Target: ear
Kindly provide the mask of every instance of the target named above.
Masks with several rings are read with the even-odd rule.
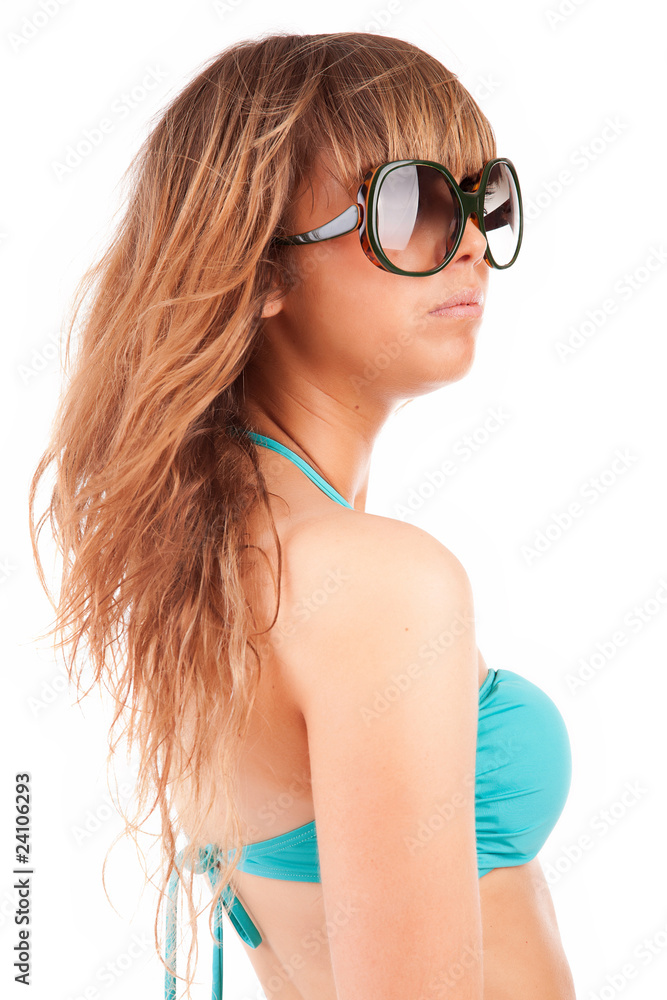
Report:
[[[261,314],[261,318],[266,318],[277,314],[283,307],[283,301],[285,293],[282,289],[277,289],[270,294],[265,303]]]

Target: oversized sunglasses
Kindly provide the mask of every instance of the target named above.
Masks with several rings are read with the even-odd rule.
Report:
[[[407,159],[388,162],[367,172],[358,190],[357,203],[346,209],[331,221],[305,233],[273,238],[276,244],[310,244],[338,237],[358,230],[362,249],[371,262],[380,268],[394,273],[412,276],[424,276],[436,273],[446,266],[453,257],[460,243],[469,217],[475,216],[478,227],[487,240],[484,259],[489,266],[501,269],[509,267],[516,260],[522,240],[523,214],[520,187],[514,164],[507,158],[494,158],[485,164],[478,178],[464,179],[462,188],[444,165],[431,160]]]

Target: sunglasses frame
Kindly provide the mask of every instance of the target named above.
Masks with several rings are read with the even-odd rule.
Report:
[[[351,233],[358,229],[362,250],[371,262],[379,268],[398,274],[410,276],[427,276],[437,273],[445,267],[455,255],[470,217],[474,216],[478,227],[487,240],[484,258],[489,267],[504,269],[512,265],[516,259],[522,242],[523,226],[523,207],[520,187],[516,170],[511,160],[505,157],[497,157],[485,162],[479,180],[472,191],[464,191],[456,182],[450,171],[443,165],[435,161],[420,159],[407,159],[390,161],[368,171],[359,187],[356,205],[351,205],[331,221],[307,232],[283,237],[274,237],[273,242],[280,245],[297,245],[317,243]],[[392,263],[382,250],[377,231],[377,202],[382,183],[391,171],[405,165],[430,166],[444,174],[456,196],[459,205],[461,222],[454,245],[441,264],[427,271],[407,271]],[[506,264],[501,265],[496,263],[491,252],[484,222],[483,202],[487,181],[493,167],[499,163],[505,164],[511,173],[516,189],[519,208],[519,235],[515,252],[511,260]]]

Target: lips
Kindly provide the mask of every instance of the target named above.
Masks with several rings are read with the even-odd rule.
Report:
[[[431,311],[435,311],[460,305],[482,305],[484,297],[482,290],[479,288],[466,288],[455,293],[446,300],[435,306]]]

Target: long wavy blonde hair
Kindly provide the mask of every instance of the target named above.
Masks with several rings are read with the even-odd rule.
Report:
[[[174,790],[187,775],[194,780],[194,802],[181,878],[192,936],[185,978],[188,999],[196,960],[196,908],[193,896],[194,856],[208,808],[223,797],[227,819],[217,842],[232,853],[212,898],[209,931],[216,902],[241,857],[241,828],[236,806],[239,750],[249,722],[261,670],[254,616],[246,598],[242,560],[248,545],[247,519],[256,508],[267,511],[277,551],[276,623],[280,598],[281,549],[253,441],[227,434],[229,425],[251,429],[243,397],[242,373],[262,335],[261,311],[273,288],[294,289],[305,273],[299,247],[274,245],[273,236],[290,233],[291,201],[321,152],[328,154],[335,178],[353,192],[370,166],[405,157],[431,158],[468,177],[497,153],[491,126],[467,90],[437,59],[404,40],[368,33],[289,34],[280,32],[235,43],[215,56],[160,114],[125,175],[130,187],[125,212],[108,245],[77,285],[67,332],[64,364],[69,376],[59,401],[48,445],[30,483],[29,510],[32,547],[40,579],[56,612],[54,648],[71,647],[66,671],[79,690],[83,673],[79,645],[85,642],[95,684],[104,684],[115,704],[107,765],[122,737],[139,753],[135,819],[125,816],[125,834],[135,835],[157,806],[161,820],[161,880],[154,930],[159,955],[158,920],[184,826],[174,807]],[[51,599],[36,546],[47,516],[64,561],[58,603]],[[34,505],[38,483],[50,464],[55,462],[55,483],[48,508],[35,526]],[[70,361],[71,337],[78,320],[80,341],[74,362]]]

